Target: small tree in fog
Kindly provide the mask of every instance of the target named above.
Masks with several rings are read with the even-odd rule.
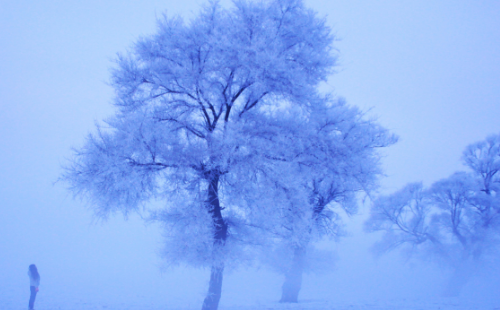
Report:
[[[380,197],[373,205],[371,217],[366,224],[367,231],[384,231],[383,239],[377,246],[379,250],[384,251],[406,246],[413,250],[420,250],[428,255],[437,256],[455,269],[454,274],[450,282],[451,286],[447,293],[456,294],[464,280],[473,272],[472,268],[481,261],[487,260],[498,250],[500,222],[500,202],[498,197],[500,188],[500,135],[493,135],[483,141],[467,146],[462,158],[465,165],[470,168],[470,172],[459,172],[435,183],[426,190],[421,183],[410,184],[392,195]]]
[[[263,180],[276,178],[294,160],[295,146],[301,142],[288,139],[299,126],[294,126],[292,113],[272,113],[276,107],[289,106],[293,109],[307,109],[321,101],[316,90],[319,82],[326,79],[336,61],[331,52],[332,36],[322,20],[317,18],[314,12],[305,8],[300,0],[277,0],[262,2],[236,0],[232,9],[223,9],[216,3],[208,4],[197,17],[187,24],[179,18],[164,18],[159,21],[157,33],[140,39],[126,55],[119,56],[112,74],[112,84],[116,93],[115,101],[116,115],[107,121],[107,128],[99,128],[96,134],[89,136],[84,147],[76,151],[73,162],[63,177],[70,183],[72,191],[90,200],[96,213],[103,218],[116,211],[126,213],[135,211],[153,198],[165,200],[166,209],[157,215],[171,230],[167,231],[169,259],[211,267],[211,273],[208,292],[202,309],[217,309],[221,293],[224,265],[233,261],[232,251],[249,232],[242,223],[253,214],[266,214],[274,205],[258,204],[256,190],[264,197],[273,195],[271,188],[262,188]],[[289,184],[297,175],[288,174]]]
[[[303,177],[297,185],[299,189],[283,188],[288,194],[282,203],[281,225],[274,225],[274,231],[281,237],[277,239],[277,247],[288,256],[277,261],[286,276],[282,288],[281,302],[297,302],[301,286],[305,265],[311,264],[310,250],[314,250],[314,241],[327,237],[338,238],[342,233],[341,210],[350,216],[357,211],[356,193],[363,191],[368,193],[376,187],[378,178],[381,174],[378,149],[393,144],[397,139],[375,122],[364,118],[361,112],[356,108],[347,106],[342,99],[332,102],[309,117],[308,136],[305,140],[300,160],[295,161],[298,170],[303,171]],[[293,196],[289,194],[294,190],[302,194]],[[296,196],[304,197],[301,201]]]

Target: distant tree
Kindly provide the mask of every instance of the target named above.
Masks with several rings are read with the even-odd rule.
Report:
[[[277,239],[277,247],[282,248],[284,243],[285,249],[280,251],[289,257],[279,259],[281,268],[285,275],[280,302],[297,302],[305,266],[311,264],[308,252],[313,249],[315,241],[325,237],[339,238],[342,233],[343,224],[338,213],[343,212],[349,215],[355,214],[357,210],[356,193],[361,192],[369,193],[377,187],[377,179],[381,174],[379,149],[395,143],[397,138],[372,120],[367,119],[357,108],[346,105],[343,99],[328,102],[323,108],[318,108],[308,116],[307,130],[301,130],[302,133],[307,132],[307,137],[302,138],[302,148],[298,159],[294,161],[302,175],[298,183],[292,183],[296,188],[284,187],[288,194],[282,205],[282,225],[274,225],[274,231],[281,237]],[[291,196],[292,191],[301,192]]]
[[[159,21],[157,33],[140,39],[127,54],[118,56],[111,83],[116,93],[114,104],[117,110],[116,115],[106,121],[107,128],[99,127],[97,133],[89,136],[84,146],[75,152],[75,157],[63,176],[74,193],[90,201],[97,216],[106,217],[118,211],[126,214],[147,206],[150,199],[162,199],[166,205],[165,210],[156,214],[156,218],[162,220],[168,229],[166,253],[173,262],[184,262],[211,267],[208,293],[203,303],[203,309],[217,309],[221,294],[224,265],[233,262],[232,251],[249,232],[242,224],[248,218],[256,218],[272,211],[273,205],[259,204],[258,197],[274,196],[272,189],[262,187],[266,180],[279,179],[294,160],[295,146],[301,142],[289,140],[300,126],[295,116],[308,113],[273,113],[278,107],[306,110],[323,100],[317,94],[318,83],[327,79],[335,62],[332,47],[333,37],[324,22],[298,0],[277,0],[262,2],[235,0],[232,8],[226,10],[213,1],[205,6],[199,15],[187,24],[179,18],[164,18]],[[295,175],[287,175],[290,181]]]
[[[447,294],[457,294],[464,280],[474,271],[470,268],[497,251],[500,244],[500,201],[498,197],[500,188],[500,135],[492,135],[485,140],[468,146],[464,151],[462,159],[471,172],[458,172],[447,178],[434,183],[430,188],[424,189],[421,183],[410,184],[392,195],[380,197],[373,205],[371,217],[366,223],[366,230],[371,231],[384,231],[383,240],[377,245],[379,250],[384,251],[406,246],[413,251],[421,251],[427,255],[436,256],[454,268],[454,271]]]

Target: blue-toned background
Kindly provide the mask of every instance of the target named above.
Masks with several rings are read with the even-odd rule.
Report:
[[[56,1],[0,0],[0,300],[9,298],[24,305],[27,293],[27,266],[36,262],[42,277],[40,301],[55,302],[62,297],[77,302],[177,304],[198,308],[206,291],[207,271],[185,269],[161,270],[161,260],[157,254],[161,241],[159,228],[154,225],[145,226],[138,216],[131,216],[126,222],[121,215],[102,223],[94,220],[84,203],[73,199],[61,183],[56,183],[62,166],[71,155],[71,148],[80,146],[88,132],[95,129],[94,123],[112,115],[112,89],[106,83],[115,53],[126,51],[137,38],[155,32],[155,20],[166,10],[168,14],[180,14],[188,18],[196,12],[203,0]],[[336,43],[340,57],[338,72],[324,88],[346,98],[347,102],[360,107],[400,137],[400,142],[384,151],[384,166],[387,177],[382,180],[381,192],[390,193],[411,181],[423,181],[427,185],[463,168],[460,161],[461,151],[468,145],[500,130],[500,0],[382,1],[340,0],[305,0],[306,4],[325,17],[339,39]],[[429,296],[442,284],[443,276],[436,267],[401,262],[398,255],[390,255],[375,261],[367,249],[376,236],[367,236],[358,229],[367,211],[362,208],[360,215],[349,222],[350,236],[338,244],[324,245],[338,249],[336,267],[330,274],[306,276],[301,296],[304,300],[328,298],[342,300]],[[226,277],[221,305],[278,300],[282,277],[265,270],[248,270],[230,274]],[[493,298],[495,288],[488,277],[472,283],[465,294]]]

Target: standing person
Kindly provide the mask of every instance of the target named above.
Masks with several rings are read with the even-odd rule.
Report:
[[[30,292],[29,309],[32,310],[34,309],[34,304],[37,293],[39,291],[40,277],[37,268],[35,264],[31,264],[29,267],[28,271],[28,275],[30,279]]]

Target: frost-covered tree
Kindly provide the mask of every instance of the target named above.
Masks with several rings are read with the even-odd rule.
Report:
[[[284,187],[288,192],[297,191],[300,195],[287,195],[289,200],[282,203],[282,224],[274,227],[278,234],[277,246],[286,257],[278,263],[285,275],[282,291],[281,302],[297,302],[305,266],[311,264],[310,251],[315,252],[314,242],[324,237],[338,238],[342,233],[342,222],[339,213],[353,214],[357,211],[356,193],[363,191],[368,193],[377,187],[377,180],[381,173],[378,149],[393,144],[397,139],[372,120],[367,119],[357,108],[346,105],[343,99],[333,101],[308,116],[307,136],[304,140],[299,160],[293,161],[303,176],[296,185],[299,188]],[[299,200],[294,196],[304,197]]]
[[[221,294],[224,265],[234,262],[238,244],[251,233],[240,224],[248,219],[261,217],[275,207],[257,202],[259,195],[272,198],[274,190],[263,186],[269,180],[283,178],[284,171],[294,160],[300,141],[291,142],[290,138],[300,127],[294,116],[308,113],[273,113],[277,107],[306,110],[322,101],[317,92],[318,84],[326,79],[335,63],[332,47],[333,37],[324,22],[298,0],[276,0],[260,2],[235,0],[229,9],[220,7],[217,2],[209,2],[194,19],[187,23],[180,18],[161,18],[156,34],[139,39],[128,53],[118,56],[111,83],[116,93],[115,102],[116,114],[86,140],[86,144],[77,151],[64,176],[73,192],[89,200],[97,215],[105,217],[115,212],[130,213],[147,206],[150,199],[162,199],[166,206],[156,217],[164,222],[167,228],[167,259],[210,267],[211,271],[208,291],[202,309],[217,309]],[[289,184],[298,177],[287,173]]]
[[[497,251],[500,244],[500,202],[499,198],[500,182],[500,135],[492,135],[485,140],[468,146],[465,150],[462,158],[465,165],[470,168],[470,172],[458,172],[445,179],[438,181],[425,190],[421,183],[409,184],[399,191],[391,195],[380,197],[373,205],[371,217],[365,224],[368,231],[383,231],[383,239],[377,246],[379,250],[384,251],[402,247],[423,253],[428,257],[437,257],[452,267],[454,271],[447,294],[458,294],[459,287],[473,271],[471,266],[477,266],[480,261],[488,260]]]

